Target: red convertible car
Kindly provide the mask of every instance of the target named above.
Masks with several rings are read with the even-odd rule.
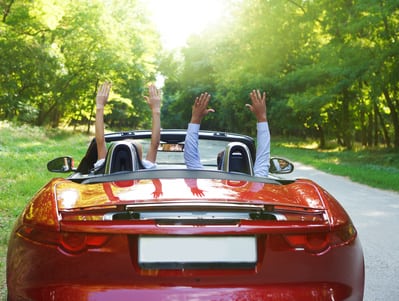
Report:
[[[10,237],[7,259],[7,281],[8,301],[27,300],[51,301],[110,300],[164,301],[175,300],[244,300],[249,301],[276,300],[331,301],[346,300],[363,301],[364,281],[364,258],[357,232],[349,216],[337,200],[320,186],[307,179],[284,179],[278,174],[291,173],[294,165],[282,158],[271,158],[270,176],[266,178],[253,176],[254,141],[250,137],[238,134],[207,131],[200,131],[199,149],[204,169],[194,170],[185,168],[183,157],[185,130],[162,130],[156,169],[143,170],[132,140],[139,140],[145,150],[151,135],[149,131],[124,132],[107,134],[108,152],[104,169],[92,170],[97,154],[95,140],[75,169],[72,157],[60,157],[48,163],[49,171],[68,173],[67,177],[56,177],[38,191],[17,220]],[[224,149],[224,164],[219,171],[216,162],[217,152]]]

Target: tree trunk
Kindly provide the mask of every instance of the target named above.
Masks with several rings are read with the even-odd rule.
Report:
[[[378,117],[380,121],[380,125],[384,136],[385,143],[387,147],[391,147],[391,143],[388,131],[384,121],[384,119],[379,109],[377,108],[376,112]]]
[[[344,146],[349,150],[353,149],[352,148],[352,127],[350,115],[350,94],[349,92],[346,88],[343,92],[342,113],[342,122],[343,140]]]
[[[367,132],[368,128],[366,120],[366,114],[365,105],[363,100],[361,100],[360,111],[360,115],[361,133],[361,140],[362,146],[367,146]]]
[[[379,139],[378,122],[378,108],[377,103],[378,102],[374,101],[373,106],[374,115],[373,113],[374,121],[374,146],[377,147],[379,143]]]
[[[399,123],[398,110],[395,106],[393,101],[389,94],[389,93],[385,88],[383,92],[383,93],[387,102],[387,104],[390,109],[390,114],[394,130],[394,147],[395,149],[399,149]]]
[[[373,114],[371,111],[368,115],[368,120],[367,137],[367,145],[368,147],[372,147],[373,143],[373,135],[374,121]]]
[[[323,128],[320,124],[316,124],[316,129],[319,136],[319,148],[324,149],[326,146],[325,137]]]

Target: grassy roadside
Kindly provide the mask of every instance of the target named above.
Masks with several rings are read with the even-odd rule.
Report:
[[[317,150],[314,143],[300,141],[288,142],[280,138],[273,138],[271,149],[272,155],[285,157],[295,162],[300,162],[331,174],[345,176],[351,179],[352,181],[387,190],[391,190],[399,192],[399,151],[380,149],[368,150],[358,147],[351,151],[344,151],[337,148],[325,150]]]
[[[0,300],[6,300],[5,277],[7,244],[10,231],[15,220],[33,194],[53,177],[58,175],[47,171],[46,164],[49,160],[62,155],[70,155],[79,161],[84,154],[89,142],[92,137],[81,133],[68,130],[48,130],[41,128],[26,126],[17,127],[0,121],[0,256]],[[385,189],[399,191],[399,152],[392,152],[384,150],[377,150],[373,151],[359,150],[350,152],[335,150],[321,151],[314,149],[310,143],[296,142],[287,142],[277,138],[273,138],[272,147],[272,155],[286,157],[292,161],[307,164],[330,173],[347,176],[355,181]]]
[[[66,155],[70,155],[78,159],[82,158],[92,137],[76,132],[64,130],[46,130],[42,128],[27,126],[17,127],[0,121],[0,232],[0,301],[6,300],[6,254],[9,234],[16,218],[23,209],[25,205],[33,195],[38,190],[53,177],[59,175],[47,171],[46,166],[48,161],[59,156]]]

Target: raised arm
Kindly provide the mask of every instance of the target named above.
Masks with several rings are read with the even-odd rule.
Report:
[[[207,93],[203,93],[198,97],[197,96],[192,107],[192,114],[190,122],[188,126],[187,132],[185,140],[184,157],[187,168],[198,169],[204,168],[203,167],[200,160],[200,156],[198,148],[198,135],[202,119],[209,113],[215,111],[207,106],[210,100],[211,95]]]
[[[157,153],[160,141],[160,135],[161,123],[160,119],[161,99],[160,91],[153,85],[149,85],[149,97],[145,96],[146,101],[150,107],[152,112],[152,129],[151,144],[147,153],[146,160],[147,160],[153,163],[157,163],[156,162]]]
[[[95,136],[97,147],[98,156],[97,158],[97,162],[100,160],[105,159],[107,151],[105,139],[104,134],[104,108],[107,103],[111,87],[111,83],[105,81],[99,88],[97,92],[96,101],[96,107],[95,130]]]
[[[266,92],[260,93],[260,90],[253,90],[250,94],[252,104],[246,104],[246,108],[247,106],[255,116],[257,120],[257,145],[255,162],[254,167],[254,172],[255,176],[260,176],[264,177],[268,175],[270,163],[270,133],[268,125],[266,110]]]

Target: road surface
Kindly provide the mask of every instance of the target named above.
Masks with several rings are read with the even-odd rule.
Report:
[[[340,202],[350,215],[354,224],[358,231],[363,248],[365,259],[366,280],[364,301],[395,301],[399,299],[399,193],[371,188],[361,184],[355,183],[344,177],[330,175],[307,166],[295,162],[295,171],[289,176],[295,178],[300,177],[304,177],[312,179],[327,190]]]

